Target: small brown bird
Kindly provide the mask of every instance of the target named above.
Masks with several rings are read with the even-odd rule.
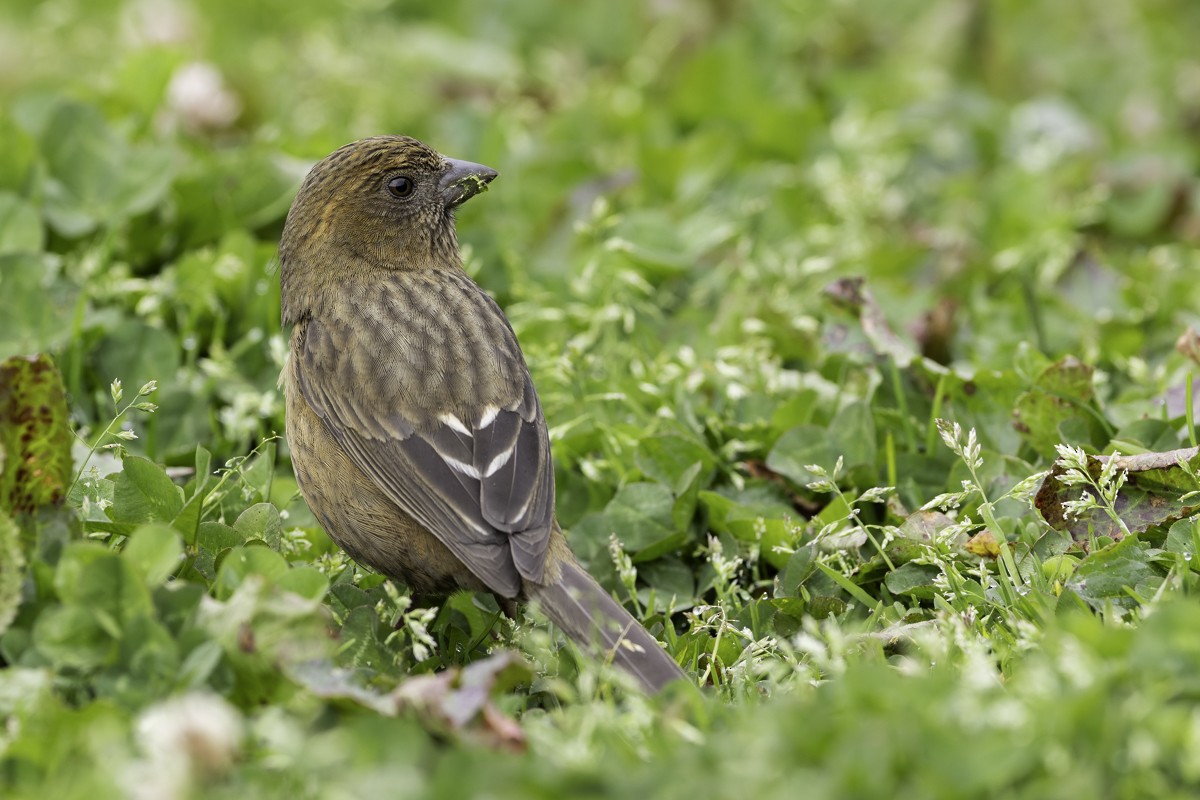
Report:
[[[517,600],[536,600],[544,612],[577,643],[601,650],[652,692],[685,675],[657,641],[598,585],[572,555],[554,516],[555,489],[547,426],[518,342],[501,309],[462,269],[453,210],[486,187],[499,173],[482,165],[446,158],[413,138],[387,135],[347,144],[316,165],[307,176],[289,212],[280,246],[283,323],[294,325],[286,372],[287,437],[297,478],[309,506],[332,538],[355,559],[405,583],[418,593],[445,594],[460,589],[491,591],[511,614]]]

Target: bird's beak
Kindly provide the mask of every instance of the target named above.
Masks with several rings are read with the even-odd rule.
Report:
[[[486,190],[489,183],[498,176],[499,172],[489,167],[475,163],[446,158],[447,168],[439,182],[439,187],[448,209],[460,205],[473,196]]]

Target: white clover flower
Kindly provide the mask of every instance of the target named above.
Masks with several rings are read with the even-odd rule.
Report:
[[[179,0],[135,0],[126,7],[123,15],[126,32],[132,41],[139,44],[160,45],[184,43],[193,38],[196,25],[194,12],[188,4]]]
[[[188,131],[221,130],[233,124],[241,113],[241,103],[237,96],[227,87],[224,78],[215,66],[206,62],[192,62],[181,67],[173,74],[167,89],[167,105],[172,116]]]
[[[1020,105],[1013,111],[1006,142],[1008,152],[1023,169],[1032,172],[1044,172],[1065,157],[1094,149],[1099,142],[1099,136],[1091,122],[1076,109],[1063,100],[1055,98],[1041,98]]]
[[[241,751],[244,734],[243,720],[238,711],[222,698],[214,694],[197,692],[170,698],[143,711],[136,722],[136,738],[145,758],[137,763],[130,774],[130,795],[139,800],[169,800],[186,797],[194,781],[223,774],[228,771]]]

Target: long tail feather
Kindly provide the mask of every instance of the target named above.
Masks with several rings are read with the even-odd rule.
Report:
[[[602,655],[637,679],[647,692],[656,693],[673,681],[686,678],[685,673],[653,636],[618,603],[579,565],[572,560],[562,565],[557,581],[544,585],[530,587],[543,612],[576,643],[594,652],[600,651]]]

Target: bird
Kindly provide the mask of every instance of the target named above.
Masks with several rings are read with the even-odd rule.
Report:
[[[413,137],[390,135],[362,139],[341,147],[316,164],[306,176],[288,212],[279,247],[282,324],[291,327],[289,356],[283,374],[287,440],[298,485],[311,511],[335,543],[357,561],[407,585],[417,595],[443,596],[459,590],[490,592],[511,617],[520,603],[531,601],[572,640],[627,672],[649,694],[688,676],[659,642],[585,570],[571,551],[555,515],[555,481],[547,423],[517,337],[499,305],[465,272],[457,238],[455,210],[486,189],[499,172],[480,164],[448,158]]]

